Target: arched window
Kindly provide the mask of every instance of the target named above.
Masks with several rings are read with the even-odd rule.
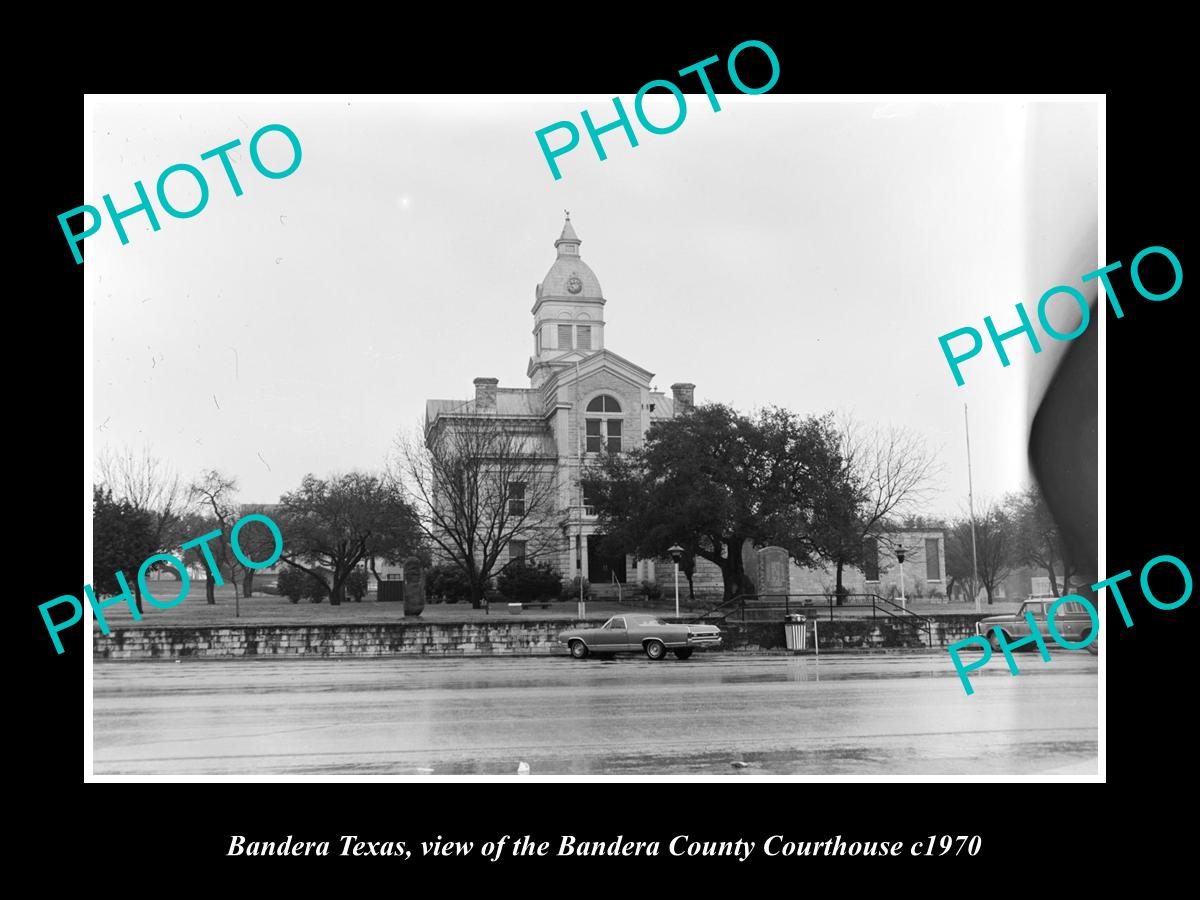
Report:
[[[621,408],[617,399],[609,395],[601,395],[594,398],[587,404],[586,431],[586,452],[597,453],[606,448],[609,453],[620,453],[622,449],[622,427],[623,421],[620,416]]]

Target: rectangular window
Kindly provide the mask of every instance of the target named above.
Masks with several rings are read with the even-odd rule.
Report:
[[[607,448],[609,453],[620,453],[622,448],[622,420],[618,419],[609,419],[607,422]]]
[[[586,420],[586,451],[590,453],[594,452],[598,453],[601,449],[602,438],[601,431],[601,420],[593,419]]]
[[[939,553],[939,540],[936,538],[929,538],[925,540],[927,580],[940,580],[941,576]]]
[[[572,326],[560,324],[558,327],[558,349],[562,350],[567,349],[572,349]]]
[[[511,540],[509,544],[509,557],[511,561],[524,565],[526,553],[526,541]]]
[[[863,551],[864,559],[863,571],[864,571],[865,580],[869,582],[879,582],[879,574],[878,546],[876,538],[868,538],[864,543]]]
[[[523,516],[525,513],[525,482],[509,482],[509,496],[508,507],[509,515],[518,516]]]
[[[585,515],[595,515],[596,500],[594,488],[587,485],[584,485],[582,493],[582,497],[584,508]]]
[[[576,330],[576,345],[577,349],[586,350],[591,350],[591,330],[590,326],[579,325]]]

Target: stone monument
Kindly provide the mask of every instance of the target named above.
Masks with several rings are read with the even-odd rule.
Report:
[[[424,579],[421,561],[417,558],[411,557],[404,561],[403,566],[404,596],[404,610],[405,616],[419,616],[424,609],[425,603]]]
[[[758,549],[758,572],[757,583],[759,596],[774,595],[781,597],[790,593],[790,570],[788,552],[783,547],[772,546]]]

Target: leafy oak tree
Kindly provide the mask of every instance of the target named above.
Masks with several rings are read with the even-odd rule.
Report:
[[[92,587],[99,595],[114,595],[122,591],[114,573],[122,571],[130,588],[136,590],[136,574],[143,560],[157,551],[157,537],[153,515],[124,499],[115,500],[110,489],[98,485],[93,487],[93,562]],[[141,612],[140,592],[137,597],[138,608]]]
[[[610,456],[591,470],[586,479],[610,550],[632,552],[643,558],[667,556],[669,546],[677,543],[689,555],[706,559],[721,569],[725,599],[754,588],[744,572],[742,549],[748,543],[783,545],[799,565],[810,565],[821,553],[814,532],[819,510],[842,486],[838,476],[843,469],[837,432],[831,417],[806,417],[772,406],[750,417],[721,404],[705,404],[675,418],[652,423],[642,447],[620,457]]]
[[[340,605],[345,598],[348,579],[363,560],[379,553],[381,547],[397,555],[415,552],[420,540],[413,510],[391,478],[370,473],[351,472],[323,479],[307,474],[298,489],[283,495],[276,510],[278,524],[284,537],[283,560],[310,575],[328,588],[331,605]]]

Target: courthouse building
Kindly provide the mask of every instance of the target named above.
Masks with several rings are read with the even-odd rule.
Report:
[[[425,430],[427,438],[441,427],[453,427],[455,420],[486,416],[525,436],[525,446],[548,463],[557,484],[559,514],[554,522],[556,552],[540,555],[567,577],[574,575],[577,556],[584,576],[595,585],[655,579],[654,562],[622,558],[604,558],[599,552],[595,514],[580,486],[580,469],[597,458],[602,451],[621,452],[638,447],[653,420],[670,418],[693,404],[693,383],[674,383],[671,396],[652,388],[654,373],[610,350],[606,345],[605,300],[598,278],[580,256],[581,242],[568,217],[555,244],[556,259],[535,291],[532,328],[533,353],[528,362],[529,387],[501,387],[495,377],[474,378],[475,397],[465,400],[427,400]],[[524,555],[526,542],[514,540],[509,557]]]
[[[552,548],[537,555],[568,578],[574,575],[578,558],[584,575],[600,593],[605,585],[669,580],[673,568],[670,560],[637,560],[633,557],[605,558],[599,551],[596,515],[580,482],[580,470],[597,459],[602,450],[621,453],[639,446],[652,422],[675,417],[693,405],[695,385],[689,382],[672,383],[670,396],[653,388],[654,373],[608,348],[605,318],[606,301],[599,280],[580,255],[581,242],[568,216],[555,246],[556,258],[536,290],[532,310],[532,351],[527,367],[528,387],[502,387],[494,377],[475,377],[473,398],[426,401],[425,440],[458,422],[485,418],[522,437],[522,445],[556,483],[557,509],[541,545]],[[915,559],[907,570],[908,586],[937,592],[945,568],[940,532],[911,536]],[[884,589],[897,572],[885,562],[876,571],[843,573],[848,588],[856,591]],[[815,593],[833,586],[828,572],[798,569],[791,564],[792,592]],[[699,558],[694,580],[697,595],[721,595],[720,569]],[[528,541],[516,540],[508,548],[508,559],[526,556]]]

